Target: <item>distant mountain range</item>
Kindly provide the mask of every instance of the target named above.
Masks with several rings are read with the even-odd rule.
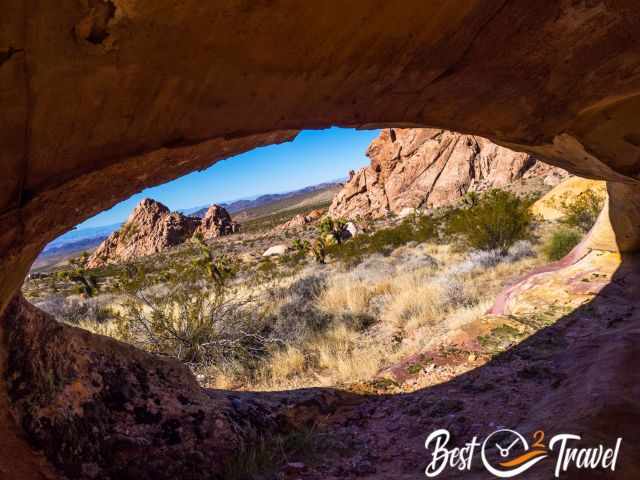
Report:
[[[53,250],[58,250],[62,247],[69,244],[85,242],[89,240],[100,238],[104,239],[114,231],[120,228],[120,227],[124,222],[114,224],[96,227],[90,227],[75,229],[65,233],[46,245],[43,252],[47,252]]]
[[[282,200],[293,198],[329,188],[338,184],[341,181],[333,181],[305,187],[297,190],[282,193],[266,194],[253,198],[241,199],[231,202],[218,203],[227,210],[230,214],[237,213],[241,211],[267,205]],[[209,206],[195,207],[190,209],[180,210],[183,214],[195,216],[199,217],[203,217]]]
[[[48,244],[35,262],[33,268],[39,268],[56,262],[73,254],[88,250],[92,250],[113,232],[119,229],[124,222],[120,222],[109,225],[75,229],[65,233]],[[289,192],[268,194],[220,203],[228,212],[232,214],[286,200],[305,196],[317,191],[325,190],[338,184],[344,180],[336,180],[306,187]],[[178,210],[183,214],[192,216],[203,217],[210,205],[206,205]]]

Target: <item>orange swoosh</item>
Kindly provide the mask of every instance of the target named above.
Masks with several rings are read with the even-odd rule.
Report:
[[[518,466],[527,461],[531,459],[547,453],[546,450],[534,450],[517,457],[509,461],[498,464],[503,467],[508,468]]]

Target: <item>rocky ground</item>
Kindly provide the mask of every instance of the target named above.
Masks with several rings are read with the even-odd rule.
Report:
[[[637,411],[636,373],[625,367],[626,359],[638,354],[635,338],[639,333],[635,325],[640,313],[631,298],[637,281],[638,258],[621,258],[614,254],[591,254],[560,272],[552,286],[547,283],[551,276],[542,274],[529,278],[533,283],[519,298],[521,308],[517,315],[487,316],[455,333],[437,350],[425,353],[411,365],[421,364],[402,380],[403,387],[381,380],[366,387],[366,394],[346,399],[318,423],[318,454],[295,458],[272,478],[339,479],[343,478],[400,479],[424,479],[424,470],[430,458],[424,447],[425,436],[436,429],[445,428],[450,431],[455,445],[462,446],[475,435],[486,435],[502,427],[516,428],[527,434],[543,428],[549,436],[564,431],[578,432],[591,441],[605,440],[611,444],[618,435],[629,439],[621,454],[626,460],[614,478],[633,478],[639,471],[636,446],[632,444],[639,417],[621,423],[617,421],[619,413]],[[451,469],[440,478],[488,478],[476,456],[474,469],[465,475]],[[553,465],[549,460],[526,474],[524,478],[550,478]],[[602,478],[603,472],[568,473],[567,478]],[[605,385],[597,378],[609,378]]]
[[[634,299],[639,259],[610,253],[591,252],[576,261],[527,276],[515,295],[494,314],[484,315],[445,334],[432,348],[381,371],[377,378],[341,390],[317,389],[288,392],[286,398],[267,393],[239,393],[228,396],[236,414],[248,421],[266,408],[270,419],[282,414],[292,422],[273,439],[231,452],[228,457],[235,459],[227,478],[278,479],[424,478],[424,469],[430,458],[423,445],[427,434],[442,427],[451,431],[453,444],[461,446],[474,435],[486,435],[501,427],[514,428],[526,435],[543,428],[549,436],[561,432],[577,432],[592,444],[597,440],[610,444],[617,436],[634,439],[640,420],[629,414],[638,410],[638,375],[628,362],[638,354],[636,321],[640,315]],[[623,444],[621,464],[615,478],[636,478],[640,471],[632,440]],[[528,472],[524,478],[550,478],[553,464],[549,460]],[[477,457],[474,469],[463,478],[488,478]],[[575,472],[566,478],[602,478],[597,472]],[[300,448],[289,448],[284,458],[277,450],[279,445],[294,441]],[[204,390],[214,403],[220,401],[218,390]],[[451,470],[440,478],[462,478],[458,472]],[[39,346],[50,352],[58,351],[47,341]],[[624,412],[625,422],[617,421]]]

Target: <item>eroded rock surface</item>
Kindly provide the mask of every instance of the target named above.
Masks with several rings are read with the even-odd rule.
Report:
[[[232,218],[226,209],[216,204],[210,206],[201,221],[195,233],[201,234],[204,239],[216,238],[222,236],[238,232],[240,229],[240,224],[232,221]]]
[[[479,134],[517,150],[528,152],[579,175],[610,181],[607,217],[592,246],[632,251],[640,249],[640,156],[640,56],[635,35],[640,29],[640,12],[635,1],[497,1],[441,2],[407,1],[400,9],[393,1],[375,5],[357,0],[340,9],[327,2],[195,2],[115,0],[52,3],[29,9],[29,2],[15,2],[4,10],[0,38],[0,100],[4,109],[0,121],[0,222],[0,311],[13,299],[38,252],[49,241],[80,222],[143,188],[167,181],[249,149],[293,139],[298,129],[344,125],[366,127],[432,126]],[[566,388],[555,390],[556,403],[597,424],[600,412],[627,429],[637,427],[637,406],[619,403],[638,397],[634,392],[607,390],[614,381],[629,388],[639,382],[625,377],[635,356],[637,330],[629,323],[624,334],[614,338],[608,329],[566,360],[578,374]],[[1,450],[1,472],[23,472],[22,478],[40,478],[43,472],[13,450]],[[533,394],[530,404],[553,425],[566,418],[566,409],[546,409]],[[499,404],[513,393],[510,388],[484,400],[504,411],[523,412],[519,406]],[[0,436],[24,443],[24,438],[2,422]],[[4,322],[0,331],[3,341],[17,324]],[[596,345],[602,350],[592,361],[585,356]],[[585,311],[585,325],[593,325],[592,313]],[[388,410],[400,414],[404,407],[399,403]],[[423,437],[415,452],[424,456]],[[584,407],[596,405],[592,416]],[[582,417],[570,426],[583,426]]]
[[[480,191],[496,187],[503,187],[519,179],[535,176],[547,178],[552,182],[567,175],[564,170],[544,164],[530,155],[513,151],[495,144],[481,137],[434,129],[385,129],[370,145],[366,153],[371,161],[371,165],[351,174],[343,189],[335,198],[329,210],[330,216],[347,218],[366,217],[380,218],[392,212],[398,214],[407,209],[438,207],[455,203],[469,191]]]
[[[564,181],[556,186],[533,204],[532,209],[533,213],[540,216],[546,220],[554,221],[563,217],[564,213],[562,209],[563,202],[574,202],[582,195],[586,192],[591,192],[605,199],[607,196],[606,183],[601,181],[585,179],[578,177],[572,177]]]
[[[241,226],[232,220],[228,212],[222,207],[218,205],[212,205],[202,219],[184,215],[178,212],[172,212],[164,205],[152,199],[144,199],[138,204],[122,227],[102,242],[90,256],[87,261],[87,268],[96,268],[107,264],[121,262],[144,256],[151,255],[183,243],[191,238],[196,234],[200,235],[205,239],[209,239],[238,232]]]
[[[1,320],[11,333],[3,350],[7,357],[7,390],[11,405],[11,414],[27,435],[32,446],[41,451],[66,478],[87,479],[223,479],[226,464],[236,459],[240,445],[258,441],[279,433],[303,428],[308,421],[332,412],[343,395],[329,390],[302,390],[293,395],[228,393],[200,388],[190,371],[179,362],[151,355],[123,343],[60,323],[19,297],[11,303]]]
[[[288,221],[278,227],[283,230],[295,229],[315,222],[321,218],[326,211],[322,209],[315,209],[307,213],[302,213],[298,214]]]
[[[103,241],[88,259],[87,264],[88,268],[95,268],[110,263],[115,263],[153,254],[182,243],[191,237],[200,225],[200,219],[183,215],[178,212],[171,212],[164,204],[148,198],[141,201],[132,212],[123,226]]]

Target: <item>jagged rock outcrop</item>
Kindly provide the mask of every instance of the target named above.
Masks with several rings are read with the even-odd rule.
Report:
[[[176,212],[171,212],[164,204],[148,198],[141,201],[132,212],[123,226],[117,231],[111,234],[93,253],[88,259],[87,264],[88,268],[95,268],[106,264],[119,262],[153,254],[182,243],[191,237],[199,226],[201,221],[197,218],[186,216]]]
[[[406,209],[437,207],[454,203],[469,191],[480,191],[493,187],[503,187],[519,179],[532,176],[559,177],[566,176],[566,172],[558,168],[545,165],[526,153],[515,152],[495,144],[484,138],[436,129],[385,129],[370,145],[366,153],[371,161],[370,165],[355,172],[350,172],[350,178],[335,198],[329,210],[330,216],[347,218],[366,217],[379,218],[391,212],[399,214]]]
[[[171,212],[168,207],[159,202],[148,198],[143,200],[138,204],[122,227],[102,242],[87,260],[87,268],[95,268],[107,264],[125,261],[135,258],[154,254],[185,242],[195,234],[200,234],[204,239],[208,239],[239,232],[240,225],[232,220],[230,215],[223,207],[213,204],[207,211],[203,218],[184,215],[178,212]]]
[[[230,215],[223,207],[213,204],[207,211],[203,218],[187,216],[177,212],[171,212],[168,207],[159,202],[148,198],[141,201],[133,211],[123,226],[103,241],[87,260],[87,268],[96,268],[106,264],[120,262],[143,256],[154,254],[185,242],[195,234],[200,234],[204,239],[208,239],[239,232],[240,225],[232,220]]]
[[[195,232],[201,234],[204,239],[214,238],[239,232],[240,228],[240,224],[232,221],[232,218],[226,209],[216,204],[210,206],[201,221]]]

